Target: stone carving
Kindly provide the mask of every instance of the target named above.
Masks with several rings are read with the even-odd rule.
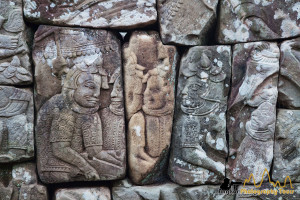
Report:
[[[158,0],[158,9],[160,30],[163,43],[166,44],[193,45],[202,45],[207,43],[208,34],[211,33],[211,28],[215,25],[216,17],[216,9],[218,2],[217,0],[194,0],[190,1],[180,0]]]
[[[13,87],[7,86],[0,86],[0,149],[0,163],[8,163],[10,162],[27,160],[34,157],[34,150],[33,127],[34,116],[33,105],[33,95],[30,89],[18,89]]]
[[[29,30],[25,25],[23,20],[22,5],[22,0],[15,0],[9,1],[5,0],[1,0],[0,3],[0,68],[0,84],[13,85],[19,85],[28,84],[32,82],[31,66],[29,54],[30,55],[28,46],[26,42],[30,42],[27,34]]]
[[[3,200],[48,200],[48,195],[46,187],[42,185],[38,184],[37,179],[35,168],[35,163],[24,163],[22,164],[13,165],[12,169],[5,169],[1,168],[0,170],[1,172],[5,171],[8,172],[5,178],[1,180],[2,176],[0,179],[0,199]]]
[[[172,148],[169,169],[169,175],[173,181],[182,185],[190,185],[210,183],[222,183],[225,175],[225,160],[227,156],[226,127],[226,121],[225,114],[227,106],[227,98],[229,90],[231,71],[231,50],[230,46],[213,46],[209,47],[191,47],[181,60],[176,100],[177,99],[174,122]]]
[[[272,178],[281,182],[284,183],[286,177],[289,175],[293,183],[300,181],[300,172],[299,168],[300,162],[300,139],[299,132],[300,128],[299,124],[300,120],[300,110],[291,110],[279,109],[277,115],[276,130],[275,135],[274,158]]]
[[[46,183],[91,180],[111,180],[121,178],[125,175],[126,167],[125,127],[124,114],[122,78],[120,70],[121,62],[120,41],[110,32],[99,30],[64,28],[41,26],[35,34],[35,45],[33,56],[36,67],[36,82],[38,118],[36,131],[37,159],[38,170],[41,180]],[[43,89],[49,87],[52,80],[56,83],[48,92]]]
[[[232,76],[232,88],[228,104],[227,127],[229,134],[229,154],[227,170],[227,176],[234,181],[243,181],[253,173],[256,182],[261,181],[263,172],[266,168],[269,172],[273,156],[273,141],[275,128],[277,92],[277,88],[279,65],[279,50],[276,43],[257,42],[255,43],[238,44],[234,46]]]
[[[293,40],[289,40],[282,43],[280,47],[281,53],[280,66],[280,70],[278,90],[279,95],[278,96],[278,102],[280,107],[292,109],[300,109],[300,84],[299,80],[300,72],[300,53],[299,55],[300,49],[300,38],[298,38]]]
[[[235,194],[222,194],[218,192],[220,187],[218,186],[209,186],[187,187],[182,187],[174,183],[168,182],[162,184],[158,184],[145,186],[137,186],[133,185],[127,180],[123,180],[114,184],[112,190],[112,198],[115,200],[121,200],[125,199],[136,200],[141,200],[145,199],[150,200],[162,200],[166,199],[179,200],[194,200],[203,199],[226,200],[233,200]]]
[[[60,189],[55,192],[55,196],[54,200],[79,200],[83,199],[94,200],[111,200],[111,196],[109,188],[105,187],[100,187],[96,188],[86,188],[66,189]]]
[[[220,7],[218,31],[218,41],[223,44],[228,43],[246,42],[264,40],[287,38],[300,35],[299,1],[297,0],[284,1],[264,0],[251,0],[247,1],[241,0],[220,0]]]
[[[81,26],[86,27],[109,28],[120,28],[124,29],[141,27],[147,25],[155,23],[157,18],[156,5],[156,0],[78,0],[55,0],[57,1],[49,0],[24,0],[24,14],[27,19],[32,22],[45,24],[51,24],[63,26]]]
[[[129,43],[126,43],[123,50],[124,54],[124,67],[125,101],[128,124],[128,143],[130,176],[136,184],[149,184],[161,178],[166,166],[168,151],[170,145],[170,141],[172,129],[172,125],[174,104],[174,90],[175,68],[177,61],[177,55],[176,48],[172,46],[166,46],[162,44],[158,35],[156,32],[135,32],[131,35]]]

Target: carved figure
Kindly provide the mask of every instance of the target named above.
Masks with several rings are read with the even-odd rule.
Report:
[[[164,46],[160,41],[157,33],[134,32],[128,45],[124,50],[125,58],[125,67],[124,71],[125,77],[125,89],[129,134],[128,138],[129,146],[129,159],[130,175],[133,181],[138,184],[146,184],[154,182],[161,176],[162,172],[165,168],[165,161],[170,143],[174,102],[173,80],[174,74],[172,67],[176,62],[173,57],[175,52],[173,47],[169,46]],[[169,54],[171,49],[174,54]]]
[[[236,53],[235,55],[240,55],[241,51],[247,51],[250,55],[247,61],[243,60],[242,62],[246,63],[246,71],[244,79],[240,83],[236,82],[233,88],[229,102],[229,115],[228,119],[229,123],[228,129],[230,134],[230,146],[228,170],[229,178],[239,181],[249,177],[252,172],[256,182],[261,181],[261,175],[265,168],[269,170],[273,156],[273,140],[275,128],[276,112],[275,108],[277,100],[277,79],[279,68],[279,52],[276,44],[263,42],[264,43],[249,43],[245,49],[241,46],[236,46]],[[235,66],[242,65],[236,56]]]
[[[223,179],[225,175],[225,160],[227,152],[226,139],[226,126],[225,117],[219,117],[225,115],[228,88],[227,90],[224,85],[229,83],[230,71],[230,58],[231,50],[226,46],[221,46],[217,47],[192,47],[182,59],[178,84],[178,90],[175,120],[174,127],[174,135],[169,171],[171,178],[176,182],[184,185],[201,184],[210,182],[217,183],[208,179],[218,178],[216,179]],[[221,58],[221,60],[216,59]]]
[[[1,13],[0,18],[0,74],[0,83],[5,84],[24,84],[32,82],[32,76],[30,70],[29,54],[29,50],[26,41],[26,37],[23,32],[25,31],[25,24],[23,20],[22,10],[21,8],[22,6],[19,1],[11,2],[14,4],[9,4],[9,2],[2,0],[1,2],[0,9]]]
[[[110,180],[123,177],[126,171],[125,164],[126,153],[125,146],[123,97],[122,94],[122,82],[119,65],[120,61],[116,60],[108,62],[111,57],[111,53],[104,54],[96,49],[95,44],[102,44],[118,45],[112,35],[112,34],[105,31],[101,31],[80,29],[70,29],[46,27],[41,27],[36,38],[42,50],[51,52],[51,48],[55,49],[56,58],[49,58],[46,56],[49,61],[44,62],[45,55],[41,54],[34,54],[34,59],[40,63],[44,63],[50,68],[49,63],[53,65],[52,73],[43,75],[57,76],[61,80],[62,84],[61,92],[53,96],[45,102],[39,110],[37,124],[38,167],[40,176],[43,181],[48,183],[90,180]],[[68,42],[61,39],[68,37],[77,42]],[[91,44],[87,47],[84,46],[83,42]],[[76,55],[81,50],[83,55]],[[104,62],[109,63],[110,66],[106,66]],[[55,48],[49,46],[54,44]],[[116,52],[117,57],[120,52]],[[45,40],[41,40],[44,36]],[[98,39],[89,38],[94,37]],[[80,41],[75,38],[81,39]]]
[[[17,88],[1,86],[0,89],[0,99],[1,97],[0,106],[0,163],[4,163],[28,159],[34,156],[33,137],[33,104],[32,93],[28,90],[17,89]]]

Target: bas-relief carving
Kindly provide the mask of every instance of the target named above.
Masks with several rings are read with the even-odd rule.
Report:
[[[229,89],[231,70],[231,51],[230,46],[215,46],[211,47],[193,47],[182,58],[179,75],[177,96],[176,111],[174,121],[174,134],[169,169],[169,174],[172,180],[182,185],[189,185],[209,183],[221,183],[225,175],[225,160],[227,155],[226,126],[225,114],[227,106],[227,97]]]
[[[300,91],[299,93],[300,85],[299,79],[300,73],[300,37],[295,39],[286,41],[281,44],[280,48],[281,52],[280,67],[280,71],[278,89],[278,102],[280,107],[285,108],[292,109],[296,109],[300,108]]]
[[[111,198],[110,189],[106,187],[99,187],[97,188],[86,188],[66,189],[60,189],[55,192],[55,200],[75,200],[79,199],[98,200],[111,200]]]
[[[287,38],[299,35],[300,31],[299,4],[298,0],[284,1],[271,1],[263,0],[259,1],[253,0],[248,1],[238,0],[221,0],[220,3],[221,7],[219,16],[218,39],[219,43],[232,43],[263,40],[274,39]]]
[[[135,183],[140,184],[147,184],[154,182],[160,178],[165,170],[170,142],[172,127],[174,100],[174,86],[175,68],[177,60],[177,55],[176,48],[172,46],[166,46],[162,44],[156,32],[134,32],[131,37],[129,43],[125,44],[124,50],[124,70],[125,100],[128,124],[128,145],[130,176]]]
[[[208,34],[211,30],[216,21],[216,9],[218,1],[216,0],[209,1],[205,0],[194,0],[190,1],[180,0],[158,0],[158,6],[159,22],[162,40],[164,44],[196,45],[199,45],[207,43],[207,38]]]
[[[49,183],[88,180],[110,180],[121,178],[125,175],[126,166],[125,131],[122,78],[120,70],[121,61],[119,40],[114,35],[107,31],[83,29],[59,28],[48,26],[41,26],[35,36],[35,47],[33,55],[37,70],[36,77],[36,85],[40,100],[39,103],[43,103],[39,110],[36,131],[38,167],[40,177],[43,182]],[[54,86],[49,95],[42,90],[53,77],[62,87]],[[40,77],[51,77],[44,82]]]
[[[239,44],[234,46],[233,63],[232,88],[229,100],[227,120],[229,136],[229,156],[226,168],[227,172],[229,178],[235,181],[243,181],[253,173],[256,182],[261,181],[261,175],[265,168],[270,171],[271,164],[273,157],[273,142],[275,127],[276,114],[277,88],[279,65],[279,50],[276,43],[257,42],[253,43]]]
[[[29,55],[29,49],[27,44],[28,40],[27,33],[28,31],[23,20],[22,1],[18,0],[9,1],[1,0],[0,3],[0,68],[0,84],[14,85],[27,84],[31,83],[32,81],[31,67]]]
[[[163,199],[182,200],[210,199],[219,200],[233,200],[235,194],[220,194],[219,192],[220,186],[209,186],[185,187],[175,184],[171,182],[166,182],[161,184],[157,184],[144,186],[137,186],[133,185],[126,179],[115,183],[112,188],[112,198],[115,200],[121,200],[125,199],[136,200],[141,200],[145,199],[150,200],[165,200]]]
[[[36,173],[35,169],[36,167],[35,163],[24,163],[20,164],[15,164],[12,168],[8,170],[1,167],[0,190],[0,199],[7,200],[48,200],[48,195],[47,190],[45,186],[38,184],[37,179]],[[8,172],[5,179],[1,180],[4,171]],[[6,181],[2,180],[6,179]]]
[[[124,29],[141,27],[155,23],[157,17],[156,6],[156,0],[78,0],[57,1],[47,0],[24,0],[24,14],[27,20],[37,23],[42,23],[58,25],[77,26],[101,28],[120,28]]]
[[[30,89],[20,89],[8,86],[0,86],[0,149],[0,163],[7,163],[17,161],[27,160],[34,157],[34,150],[33,127],[34,114],[33,111],[33,95]]]
[[[292,183],[300,182],[300,172],[299,168],[300,162],[300,141],[299,132],[300,128],[299,124],[300,118],[300,111],[296,110],[291,110],[279,109],[278,111],[276,125],[274,153],[274,158],[273,167],[272,178],[281,182],[284,183],[286,177],[290,176]]]

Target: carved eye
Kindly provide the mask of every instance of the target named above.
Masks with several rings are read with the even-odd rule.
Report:
[[[87,88],[91,89],[95,89],[95,85],[92,83],[86,83],[84,86]]]

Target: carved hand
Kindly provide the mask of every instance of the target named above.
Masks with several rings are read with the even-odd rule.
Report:
[[[86,165],[83,172],[85,177],[86,177],[87,180],[91,180],[91,181],[95,180],[99,180],[100,178],[97,172],[94,168],[89,165]]]
[[[18,46],[18,42],[19,40],[17,36],[10,36],[4,35],[0,35],[0,46],[1,48],[10,49],[16,49]]]

